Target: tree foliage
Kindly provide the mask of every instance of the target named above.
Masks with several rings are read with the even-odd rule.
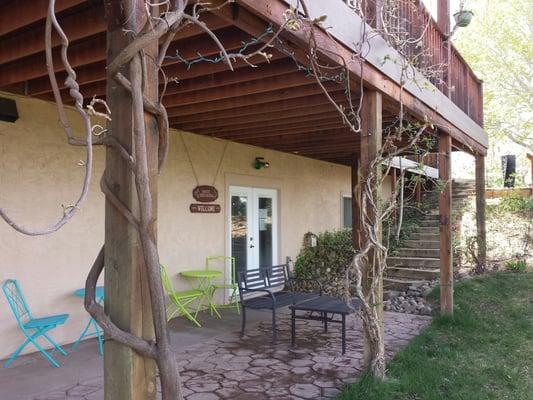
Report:
[[[484,82],[485,127],[492,141],[500,141],[506,137],[532,151],[533,151],[533,137],[531,133],[533,120],[532,98],[533,94],[533,71],[531,67],[533,52],[533,9],[531,0],[470,0],[465,6],[476,14],[469,28],[459,30],[455,39],[455,43],[470,65]]]

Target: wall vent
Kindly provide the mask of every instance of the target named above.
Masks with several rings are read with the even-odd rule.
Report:
[[[19,117],[15,100],[0,97],[0,121],[4,121],[14,123]]]

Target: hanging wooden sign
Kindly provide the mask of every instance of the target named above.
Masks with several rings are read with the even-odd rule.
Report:
[[[217,189],[213,186],[205,185],[198,185],[200,186],[196,186],[193,190],[193,195],[194,199],[200,202],[212,202],[218,199],[218,193]]]
[[[218,204],[202,204],[194,203],[190,205],[190,212],[193,213],[220,213],[222,207]]]

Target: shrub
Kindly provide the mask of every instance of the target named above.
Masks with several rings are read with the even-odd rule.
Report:
[[[505,266],[506,270],[514,272],[524,272],[526,271],[528,266],[525,260],[514,260],[506,262]]]
[[[325,288],[327,293],[334,295],[340,295],[342,283],[346,269],[352,259],[354,253],[351,230],[341,230],[339,231],[326,231],[318,235],[315,248],[310,246],[305,241],[300,252],[295,262],[295,276],[302,278],[314,278],[318,277]],[[302,289],[311,289],[305,285]]]

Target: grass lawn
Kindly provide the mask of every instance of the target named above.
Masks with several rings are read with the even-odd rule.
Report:
[[[385,400],[389,399],[408,400],[472,400],[507,399],[518,400],[533,399],[533,273],[500,273],[463,282],[456,286],[455,295],[456,302],[454,319],[439,317],[389,363],[387,381],[380,383],[365,375],[355,384],[345,389],[338,399]],[[433,293],[437,298],[439,293]]]

